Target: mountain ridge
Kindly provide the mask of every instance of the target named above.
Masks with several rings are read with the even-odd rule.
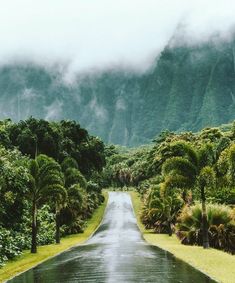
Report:
[[[81,76],[73,85],[66,85],[58,71],[44,68],[31,64],[13,64],[0,67],[0,118],[11,118],[15,120],[24,119],[32,115],[38,118],[45,118],[49,120],[68,119],[77,120],[93,134],[101,137],[105,142],[131,146],[147,143],[163,130],[181,131],[188,130],[196,131],[207,126],[215,126],[235,120],[235,79],[234,40],[221,43],[211,41],[199,45],[175,46],[168,46],[163,50],[150,70],[142,74],[129,71],[115,69]]]

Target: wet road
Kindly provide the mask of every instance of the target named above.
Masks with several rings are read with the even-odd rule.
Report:
[[[138,282],[176,283],[180,282],[187,283],[212,283],[213,281],[183,262],[176,259],[168,253],[147,244],[142,238],[137,226],[130,197],[127,193],[117,192],[110,192],[105,216],[101,225],[92,238],[84,245],[73,248],[66,252],[16,277],[8,282],[14,283],[33,282],[37,283],[66,282],[105,282],[110,283],[133,282],[140,283]]]

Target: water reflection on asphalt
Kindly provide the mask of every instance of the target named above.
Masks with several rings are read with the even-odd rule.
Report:
[[[215,282],[183,262],[176,259],[168,253],[157,248],[149,245],[143,240],[140,232],[137,226],[129,194],[121,192],[109,192],[109,199],[105,215],[102,223],[94,235],[84,245],[73,248],[59,255],[16,277],[8,282],[15,283],[29,283],[33,282],[37,283],[66,282],[105,282],[110,283],[133,282],[140,283],[138,282],[176,283],[210,283]]]

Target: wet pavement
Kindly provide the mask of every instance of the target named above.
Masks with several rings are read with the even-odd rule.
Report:
[[[75,247],[59,255],[16,277],[8,282],[11,283],[29,283],[33,282],[37,283],[66,282],[101,282],[114,283],[145,282],[149,283],[153,282],[162,283],[210,283],[215,282],[185,263],[176,259],[170,254],[146,243],[143,239],[137,225],[130,197],[128,193],[118,192],[109,192],[109,199],[105,215],[102,223],[94,235],[84,245]]]

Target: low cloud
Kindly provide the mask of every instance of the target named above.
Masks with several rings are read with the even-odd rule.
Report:
[[[235,22],[235,2],[230,0],[186,0],[127,0],[86,0],[49,0],[34,1],[30,0],[10,0],[6,1],[0,0],[1,4],[0,15],[0,36],[1,40],[0,57],[0,63],[6,64],[18,61],[22,62],[31,61],[41,65],[52,66],[60,64],[65,66],[66,78],[69,81],[74,73],[107,68],[114,66],[121,66],[141,71],[146,70],[152,63],[154,59],[167,44],[181,23],[183,27],[184,39],[186,43],[193,43],[206,40],[216,32],[225,39],[230,38]]]
[[[32,101],[32,99],[37,98],[40,96],[31,88],[25,88],[21,94],[20,97],[21,100],[28,101]]]
[[[106,109],[101,105],[98,104],[97,99],[95,96],[90,102],[89,105],[89,107],[95,115],[99,120],[99,121],[106,122],[108,118],[108,114]]]
[[[45,106],[44,109],[46,113],[45,118],[47,120],[56,120],[61,118],[63,112],[62,111],[63,106],[63,102],[56,99],[53,103],[48,106]]]
[[[120,98],[118,98],[116,102],[116,110],[117,110],[121,111],[126,109],[126,105],[124,99]]]

